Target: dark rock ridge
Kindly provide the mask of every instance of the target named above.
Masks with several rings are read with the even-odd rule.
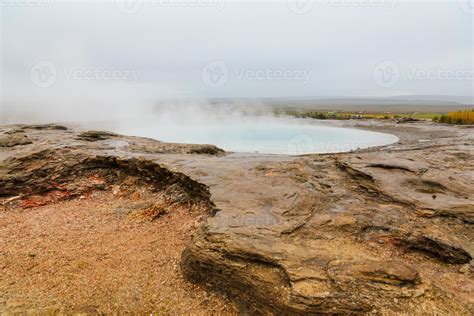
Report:
[[[30,125],[12,126],[0,135],[0,140],[8,138],[10,148],[0,152],[0,198],[5,198],[9,201],[16,201],[26,205],[35,206],[59,200],[77,198],[85,194],[89,194],[95,190],[109,190],[115,185],[129,184],[135,186],[146,187],[153,192],[159,192],[165,198],[168,204],[177,204],[188,207],[189,209],[198,208],[210,211],[213,206],[207,186],[195,181],[183,173],[173,171],[168,167],[133,154],[135,146],[158,148],[162,143],[154,140],[122,136],[114,133],[90,131],[78,134],[59,125],[49,124],[47,125]],[[208,154],[213,153],[207,145],[178,145],[166,144],[166,151],[173,153],[191,152],[198,154]],[[114,138],[118,143],[106,143],[110,138]],[[128,146],[130,151],[116,150]],[[18,139],[25,141],[13,143],[12,139]]]
[[[42,195],[55,192],[72,199],[95,189],[104,189],[108,186],[121,183],[133,176],[135,185],[149,185],[156,191],[163,191],[166,195],[183,204],[196,205],[211,209],[210,193],[206,186],[193,180],[182,173],[174,172],[151,161],[135,158],[128,159],[119,157],[98,155],[90,156],[85,153],[67,149],[50,150],[46,149],[29,155],[7,159],[0,166],[0,197]],[[90,185],[84,185],[84,179],[95,179],[100,179],[100,181],[92,181]]]
[[[117,134],[105,131],[85,131],[87,132],[83,132],[78,135],[77,139],[81,140],[90,141],[97,141],[104,140],[119,136]]]

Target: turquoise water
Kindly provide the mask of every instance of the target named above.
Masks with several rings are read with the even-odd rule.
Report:
[[[366,131],[362,130],[318,125],[314,122],[294,119],[281,119],[277,118],[265,119],[254,119],[226,120],[208,122],[179,123],[173,122],[160,121],[156,123],[146,123],[131,128],[124,127],[119,131],[125,134],[155,138],[162,141],[169,142],[201,144],[213,144],[231,152],[299,155],[313,153],[331,153],[348,151],[360,148],[365,148],[390,144],[399,141],[397,137],[389,134]]]

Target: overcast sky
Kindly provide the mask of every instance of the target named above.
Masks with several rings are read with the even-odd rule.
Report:
[[[139,0],[96,2],[37,0],[1,0],[2,105],[29,100],[52,102],[89,100],[105,106],[114,102],[176,97],[197,97],[364,96],[419,95],[472,95],[473,31],[474,3],[462,0],[436,1],[378,0],[313,0],[244,2],[220,0]]]

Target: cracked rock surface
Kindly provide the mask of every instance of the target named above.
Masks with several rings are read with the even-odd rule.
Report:
[[[222,179],[211,191],[219,212],[203,225],[183,255],[182,268],[190,280],[207,284],[211,288],[227,291],[239,301],[241,308],[251,313],[280,314],[439,313],[472,315],[474,287],[471,262],[474,252],[474,232],[473,228],[474,200],[473,130],[452,128],[422,143],[416,140],[433,131],[427,122],[409,127],[418,131],[404,138],[401,132],[401,143],[376,150],[333,155],[308,156],[284,162],[273,161],[229,167],[224,177],[216,169],[209,171]],[[222,192],[221,187],[230,177],[239,175],[244,184],[226,187],[233,192]],[[395,134],[398,128],[387,126]]]

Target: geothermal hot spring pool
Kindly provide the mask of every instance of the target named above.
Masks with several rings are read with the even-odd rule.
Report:
[[[254,118],[252,119],[228,120],[217,120],[210,122],[193,122],[183,123],[169,122],[162,120],[155,122],[142,122],[138,125],[130,126],[123,126],[117,131],[123,134],[148,137],[166,142],[200,144],[213,144],[229,152],[297,155],[315,153],[334,153],[390,144],[399,140],[394,135],[349,128],[334,127],[320,124],[315,121],[287,118],[262,119]]]

